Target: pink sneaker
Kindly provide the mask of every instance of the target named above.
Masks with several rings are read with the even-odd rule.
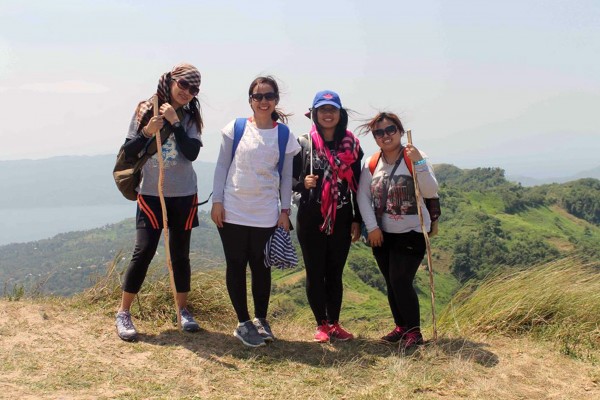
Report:
[[[416,346],[423,345],[423,338],[421,333],[420,330],[416,329],[411,331],[405,333],[405,334],[400,345],[402,347],[400,348],[408,349]]]
[[[346,341],[354,338],[354,335],[342,328],[338,322],[333,323],[335,324],[329,326],[329,336],[341,341]]]
[[[322,324],[317,326],[316,331],[314,337],[314,341],[317,342],[324,343],[329,342],[330,338],[329,333],[329,326],[327,322],[323,320]]]
[[[396,343],[400,341],[406,332],[406,329],[402,327],[396,326],[391,332],[381,338],[381,340],[390,343]]]

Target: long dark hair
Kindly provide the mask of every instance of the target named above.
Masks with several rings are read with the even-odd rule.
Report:
[[[348,124],[349,119],[348,115],[348,111],[343,107],[339,109],[340,113],[340,119],[338,123],[335,128],[334,135],[334,141],[336,144],[341,142],[341,141],[346,135]],[[311,115],[312,113],[312,119],[316,127],[319,134],[323,137],[322,128],[318,122],[318,118],[317,114],[319,109],[313,109]]]
[[[253,80],[250,85],[248,93],[250,102],[252,101],[250,98],[256,86],[260,84],[266,84],[271,86],[277,96],[278,101],[280,96],[279,88],[275,78],[271,76],[260,76]],[[293,114],[288,114],[284,113],[281,109],[276,107],[271,115],[271,119],[274,121],[281,120],[282,123],[287,124],[288,118]]]

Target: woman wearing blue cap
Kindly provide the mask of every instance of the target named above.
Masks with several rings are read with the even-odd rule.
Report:
[[[358,140],[353,133],[347,130],[348,118],[347,110],[343,108],[338,94],[328,89],[317,93],[314,98],[310,112],[305,114],[313,120],[311,131],[298,139],[303,150],[295,156],[293,168],[294,189],[300,196],[297,219],[297,235],[300,243],[306,270],[306,288],[308,300],[317,323],[314,340],[318,342],[326,342],[333,338],[340,340],[348,340],[353,338],[352,334],[340,326],[339,321],[343,292],[342,275],[351,242],[359,239],[361,218],[355,196],[361,170],[361,161],[363,154]]]

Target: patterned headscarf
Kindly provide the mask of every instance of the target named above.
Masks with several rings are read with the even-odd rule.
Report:
[[[350,189],[356,192],[357,184],[351,166],[358,159],[360,148],[359,140],[348,130],[346,134],[338,145],[335,156],[332,155],[329,149],[324,143],[322,136],[318,132],[315,124],[313,124],[310,134],[318,156],[324,158],[328,161],[325,165],[322,185],[321,200],[321,211],[324,221],[320,229],[328,235],[333,233],[337,209],[338,200],[340,195],[338,183],[338,179],[346,180]]]
[[[164,73],[159,79],[156,93],[158,96],[158,103],[159,107],[163,104],[171,101],[170,95],[171,93],[171,84],[173,80],[183,79],[193,86],[199,87],[201,82],[201,75],[197,68],[190,64],[186,63],[182,63],[177,65],[169,72]],[[153,114],[152,109],[152,103],[150,99],[140,103],[136,117],[138,124],[138,132],[146,125]]]

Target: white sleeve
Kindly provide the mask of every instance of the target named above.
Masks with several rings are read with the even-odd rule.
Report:
[[[361,172],[357,194],[357,200],[360,212],[364,223],[368,231],[370,232],[378,228],[375,212],[372,205],[371,187],[372,175],[369,169],[370,156],[365,162]]]

